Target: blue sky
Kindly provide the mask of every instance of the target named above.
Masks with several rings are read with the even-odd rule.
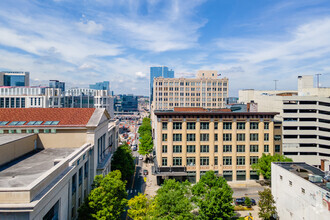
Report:
[[[229,78],[230,96],[237,96],[239,89],[253,88],[258,89],[274,89],[274,79],[278,80],[278,89],[297,89],[297,75],[321,73],[320,81],[322,86],[330,87],[330,2],[326,0],[285,0],[281,1],[267,0],[116,0],[14,0],[1,0],[0,5],[0,70],[19,70],[30,71],[32,84],[37,85],[46,85],[49,79],[56,79],[64,81],[70,86],[86,87],[91,83],[109,80],[115,93],[130,93],[148,95],[148,75],[150,66],[166,65],[174,69],[176,77],[193,77],[198,69],[214,69]]]

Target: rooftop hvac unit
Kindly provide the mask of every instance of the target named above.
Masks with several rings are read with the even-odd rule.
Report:
[[[317,175],[312,175],[310,176],[309,177],[309,181],[313,182],[314,183],[322,183],[323,181],[321,176]]]

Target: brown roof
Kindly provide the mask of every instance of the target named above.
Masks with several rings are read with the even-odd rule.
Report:
[[[1,127],[23,127],[30,126],[28,127],[39,126],[51,126],[49,127],[58,126],[86,126],[93,114],[96,108],[2,108],[0,111],[0,121],[8,121],[7,125],[2,125]],[[27,121],[22,126],[17,125],[11,126],[9,124],[13,121]],[[43,121],[42,125],[28,125],[26,124],[31,121]],[[59,121],[58,125],[43,125],[47,121]]]

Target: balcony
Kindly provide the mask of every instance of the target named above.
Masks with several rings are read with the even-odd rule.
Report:
[[[187,167],[183,166],[165,167],[153,166],[152,169],[152,174],[158,176],[187,176]]]

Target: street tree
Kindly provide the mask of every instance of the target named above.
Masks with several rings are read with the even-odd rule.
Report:
[[[95,181],[94,187],[82,207],[78,210],[79,214],[79,219],[95,219],[114,220],[119,219],[125,208],[127,204],[127,199],[126,201],[127,193],[125,187],[126,183],[121,180],[121,175],[120,171],[116,170],[103,177],[100,175],[95,178],[98,181]]]
[[[118,147],[113,156],[111,163],[111,169],[114,170],[118,170],[121,172],[122,176],[122,180],[124,180],[128,181],[134,173],[135,168],[134,159],[132,155],[131,149],[130,149],[129,145],[125,143],[125,144],[122,145]]]
[[[192,214],[193,206],[191,202],[191,190],[190,183],[187,181],[182,183],[174,180],[170,179],[165,181],[161,188],[157,192],[157,194],[154,199],[155,201],[155,205],[154,210],[151,215],[155,219],[167,220],[174,219],[188,219],[186,220],[194,219],[194,215]]]
[[[145,133],[140,140],[139,150],[139,154],[143,155],[147,155],[151,153],[153,149],[153,143],[152,136],[149,134]]]
[[[142,220],[149,219],[149,216],[150,214],[153,210],[153,203],[152,199],[148,199],[145,194],[141,194],[139,193],[138,195],[132,198],[128,201],[128,208],[129,206],[128,212],[128,216],[134,220]]]
[[[256,172],[260,175],[261,173],[265,179],[271,179],[271,163],[274,162],[292,162],[292,159],[290,158],[285,157],[284,155],[276,154],[272,156],[272,155],[263,153],[262,157],[259,158],[257,163],[253,164],[252,166],[253,170],[258,171]]]
[[[199,209],[199,214],[198,219],[230,219],[234,214],[234,208],[232,204],[233,198],[232,199],[233,192],[232,190],[223,177],[217,177],[213,171],[208,171],[202,177],[199,182],[195,184],[192,188],[193,200],[197,205]]]
[[[250,198],[249,197],[245,197],[245,201],[244,202],[246,206],[250,208],[252,206],[252,202]]]
[[[263,191],[258,192],[260,199],[258,204],[260,208],[259,212],[258,214],[260,218],[267,220],[272,219],[272,217],[276,214],[276,210],[274,198],[271,192],[271,189],[267,188]]]
[[[138,132],[140,136],[141,137],[145,135],[146,134],[150,134],[151,137],[152,126],[151,128],[151,122],[150,118],[143,118],[143,121],[141,125],[138,130]]]

